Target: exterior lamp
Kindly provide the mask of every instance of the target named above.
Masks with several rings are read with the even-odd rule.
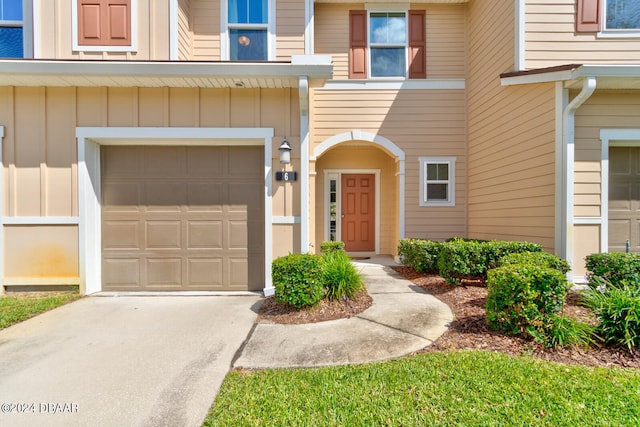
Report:
[[[282,143],[279,147],[280,155],[280,163],[283,164],[289,164],[291,161],[291,154],[292,148],[286,138],[285,136]]]

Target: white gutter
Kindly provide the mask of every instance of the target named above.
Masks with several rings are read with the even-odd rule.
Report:
[[[300,191],[301,207],[301,253],[308,253],[310,248],[309,217],[309,167],[309,104],[309,85],[307,76],[299,76],[299,83],[300,124],[301,163]]]
[[[314,54],[314,34],[315,30],[314,25],[314,0],[305,0],[305,29],[304,33],[305,53],[306,55],[310,55]]]
[[[563,115],[563,142],[562,153],[564,170],[562,188],[564,204],[563,216],[562,245],[560,249],[560,255],[573,265],[574,258],[574,183],[575,161],[575,112],[594,92],[597,85],[597,81],[596,77],[588,77],[582,80],[583,86],[581,92],[564,108]],[[568,280],[573,280],[571,271],[568,275]]]

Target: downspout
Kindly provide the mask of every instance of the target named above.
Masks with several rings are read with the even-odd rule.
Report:
[[[300,76],[298,89],[299,93],[300,117],[300,136],[301,162],[300,191],[301,213],[301,253],[307,253],[309,250],[309,212],[309,152],[309,85],[307,76]]]
[[[582,91],[564,108],[563,115],[563,153],[564,179],[562,191],[564,200],[562,244],[561,251],[561,255],[573,266],[574,248],[574,184],[575,162],[575,112],[595,91],[597,83],[596,77],[586,77],[583,81]],[[570,271],[567,276],[568,280],[572,283],[573,275]]]
[[[179,59],[178,46],[178,17],[179,9],[178,0],[170,0],[169,7],[169,60],[173,61],[177,61]]]

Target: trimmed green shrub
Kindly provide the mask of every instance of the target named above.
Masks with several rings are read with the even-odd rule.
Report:
[[[590,255],[586,257],[586,267],[588,271],[587,277],[589,285],[592,289],[596,289],[603,282],[597,279],[598,276],[612,286],[620,288],[623,283],[640,285],[640,254],[628,253],[613,253],[599,253]]]
[[[488,272],[488,294],[486,304],[486,315],[489,326],[495,330],[501,330],[511,334],[528,336],[551,346],[554,328],[566,328],[566,323],[560,324],[554,316],[561,312],[570,286],[564,274],[557,270],[528,264],[516,264],[499,267]]]
[[[275,290],[275,300],[281,304],[287,304],[297,308],[316,305],[322,299],[324,291],[322,274],[323,270],[323,257],[319,255],[307,254],[289,254],[289,255],[275,259],[272,264],[272,277]]]
[[[559,271],[565,274],[569,272],[571,268],[568,262],[558,256],[545,252],[524,252],[520,253],[515,253],[507,255],[500,260],[500,265],[527,264],[538,265],[538,266],[551,268]]]
[[[462,279],[469,278],[487,279],[487,271],[498,266],[502,258],[509,254],[527,252],[542,252],[542,245],[527,242],[495,241],[472,241],[457,239],[442,244],[438,258],[438,267],[440,275],[451,284],[459,284]]]
[[[637,285],[632,287],[623,282],[613,286],[605,286],[598,289],[587,290],[583,295],[583,301],[595,314],[599,322],[596,328],[596,332],[605,343],[626,346],[629,350],[640,349],[640,289]]]
[[[323,241],[320,246],[321,250],[322,255],[323,254],[331,252],[342,251],[344,251],[345,245],[345,243],[341,241]]]
[[[322,278],[325,288],[325,294],[328,299],[344,299],[353,297],[358,292],[364,289],[363,278],[352,263],[348,255],[343,251],[333,251],[324,253],[324,260]]]
[[[416,271],[422,273],[428,273],[432,274],[438,272],[438,268],[437,263],[438,257],[442,243],[429,240],[407,238],[400,241],[398,248],[398,253],[402,260],[403,264],[412,268]]]

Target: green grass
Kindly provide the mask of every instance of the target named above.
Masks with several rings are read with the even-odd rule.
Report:
[[[455,426],[618,426],[637,425],[640,418],[640,373],[636,370],[593,368],[555,364],[524,356],[520,357],[477,351],[456,351],[424,354],[400,360],[366,365],[304,370],[234,371],[227,376],[204,424],[208,426],[418,426],[434,425]]]
[[[4,295],[0,296],[0,330],[39,314],[80,298],[80,295],[76,292],[57,292],[53,293],[30,293],[11,295]]]

